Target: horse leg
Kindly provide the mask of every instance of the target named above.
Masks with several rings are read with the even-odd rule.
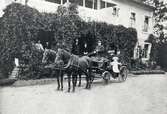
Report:
[[[79,71],[79,82],[78,87],[81,87],[81,75],[82,75]]]
[[[89,78],[86,74],[86,85],[85,89],[88,89],[89,83]]]
[[[94,77],[95,76],[91,75],[91,69],[88,69],[88,75],[87,73],[88,79],[88,89],[91,89],[91,84],[93,83]]]
[[[62,70],[60,70],[61,83],[61,90],[63,90],[63,75],[64,75]]]
[[[77,75],[75,71],[72,75],[72,79],[73,87],[73,92],[75,92],[75,88],[77,80]]]
[[[60,83],[59,79],[60,75],[59,77],[59,73],[60,72],[56,71],[57,79],[57,85],[58,83],[57,90],[61,89],[60,88]]]
[[[70,92],[71,84],[71,73],[68,72],[67,74],[68,80],[68,92]]]

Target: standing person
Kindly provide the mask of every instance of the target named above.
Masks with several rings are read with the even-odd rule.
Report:
[[[104,51],[104,47],[99,39],[98,44],[96,47],[95,52],[99,53]]]
[[[44,49],[40,41],[40,40],[35,44],[37,48],[38,49],[41,51],[44,51]]]
[[[84,55],[87,55],[88,54],[87,49],[87,43],[85,43],[84,46]]]
[[[79,47],[78,40],[77,38],[73,44],[72,49],[72,53],[76,55],[80,55],[80,52]]]
[[[51,49],[49,42],[46,42],[45,49]]]
[[[97,58],[99,61],[103,59],[99,56],[101,55],[100,52],[101,54],[104,50],[104,47],[99,39],[98,44],[96,47],[94,52],[97,56]]]

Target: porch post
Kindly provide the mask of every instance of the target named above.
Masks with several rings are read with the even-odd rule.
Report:
[[[83,7],[85,7],[85,0],[83,0]]]
[[[101,6],[101,4],[100,0],[97,0],[97,9],[99,10]]]
[[[94,9],[94,4],[95,0],[93,0],[92,8]]]

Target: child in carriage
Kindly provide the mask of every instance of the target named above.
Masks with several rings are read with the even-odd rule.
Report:
[[[121,69],[119,69],[122,64],[118,61],[119,59],[119,58],[115,56],[112,58],[113,60],[114,61],[110,62],[110,69],[111,67],[114,74],[114,76],[115,78],[119,76],[120,70]]]

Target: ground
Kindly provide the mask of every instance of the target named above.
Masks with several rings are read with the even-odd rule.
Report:
[[[45,85],[40,85],[21,87],[0,87],[0,114],[167,114],[167,75],[141,75],[139,76],[129,76],[125,82],[121,83],[109,83],[108,85],[104,85],[102,80],[96,80],[92,86],[91,90],[84,89],[85,83],[82,84],[82,87],[77,87],[75,93],[66,93],[67,87],[66,88],[67,83],[65,82],[65,88],[64,92],[56,90],[56,83],[49,84]]]

